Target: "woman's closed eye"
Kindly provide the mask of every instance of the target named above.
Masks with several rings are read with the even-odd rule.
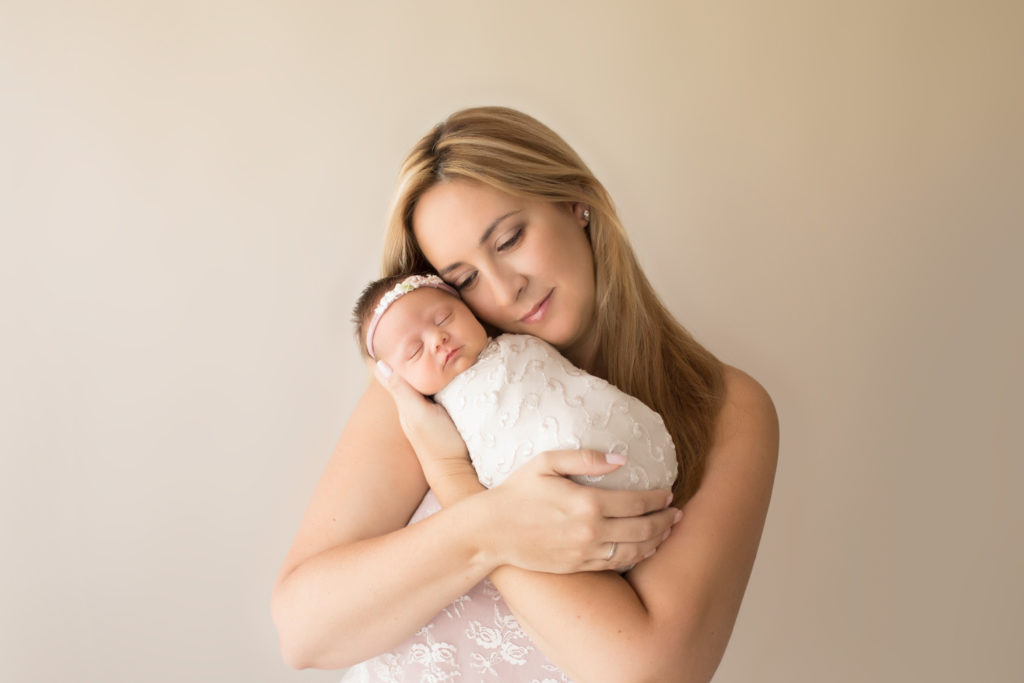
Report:
[[[522,240],[525,230],[525,226],[520,226],[504,241],[499,243],[495,248],[497,252],[505,252],[517,246]],[[454,283],[454,287],[458,290],[463,291],[473,286],[477,279],[477,272],[472,272]]]
[[[519,226],[509,238],[497,245],[496,250],[500,252],[510,249],[518,244],[523,236],[524,228],[523,226]]]
[[[463,291],[468,288],[472,286],[475,282],[477,278],[477,274],[478,273],[474,272],[461,279],[454,283],[454,287],[459,291]]]

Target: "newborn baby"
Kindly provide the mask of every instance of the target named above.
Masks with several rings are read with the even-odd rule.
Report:
[[[671,489],[678,471],[674,444],[659,414],[602,379],[576,368],[553,347],[534,336],[505,334],[489,340],[483,327],[453,289],[434,274],[379,279],[366,287],[355,308],[358,338],[369,358],[384,361],[418,392],[431,397],[446,409],[466,444],[481,484],[494,487],[536,454],[551,450],[587,448],[627,456],[626,464],[607,475],[570,477],[580,483],[610,489]]]

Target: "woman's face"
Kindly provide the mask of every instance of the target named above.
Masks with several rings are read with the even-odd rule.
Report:
[[[413,216],[413,233],[425,256],[447,282],[455,287],[477,316],[505,332],[532,334],[558,347],[569,356],[591,352],[595,298],[593,253],[585,231],[584,206],[517,198],[476,182],[456,180],[435,185],[420,198]]]

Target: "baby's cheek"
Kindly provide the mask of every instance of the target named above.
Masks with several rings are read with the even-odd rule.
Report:
[[[435,373],[420,373],[415,382],[409,382],[418,392],[424,395],[431,396],[441,389],[447,383]]]

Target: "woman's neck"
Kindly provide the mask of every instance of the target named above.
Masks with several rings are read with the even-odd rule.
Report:
[[[595,376],[605,379],[607,378],[607,369],[605,360],[600,351],[600,337],[593,329],[587,336],[571,344],[562,351],[566,358],[576,366]]]

